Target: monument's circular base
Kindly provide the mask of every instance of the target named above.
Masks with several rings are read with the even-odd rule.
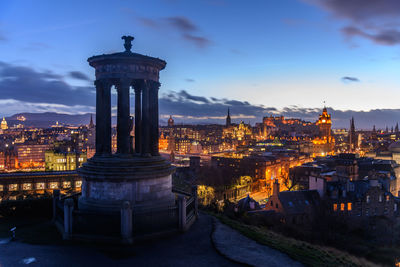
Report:
[[[175,204],[175,196],[172,192],[172,179],[171,175],[175,169],[169,163],[160,157],[143,158],[111,156],[113,157],[95,157],[89,160],[83,167],[78,170],[79,174],[82,178],[82,195],[79,200],[78,205],[80,210],[105,211],[119,211],[124,201],[129,201],[133,209],[150,209],[165,206],[170,206]]]

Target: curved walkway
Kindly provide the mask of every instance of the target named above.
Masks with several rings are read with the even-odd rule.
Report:
[[[276,250],[260,244],[244,236],[235,230],[223,224],[218,220],[214,218],[214,231],[212,236],[213,242],[217,250],[223,255],[237,262],[252,266],[265,266],[272,267],[291,266],[291,267],[304,266],[300,263],[295,261],[285,254]]]
[[[16,241],[10,242],[0,242],[0,267],[29,266],[54,266],[58,267],[69,266],[175,266],[241,266],[241,264],[235,263],[221,255],[216,251],[211,240],[213,224],[212,217],[200,213],[199,218],[186,233],[176,235],[156,241],[137,244],[130,247],[100,247],[77,245],[32,245]]]

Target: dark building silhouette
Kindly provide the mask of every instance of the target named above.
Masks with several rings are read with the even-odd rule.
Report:
[[[228,107],[228,113],[226,119],[226,127],[232,126],[231,125],[231,119],[230,114],[230,110]]]
[[[349,139],[349,151],[353,152],[357,147],[357,141],[355,129],[354,118],[353,116],[352,119],[350,121]]]

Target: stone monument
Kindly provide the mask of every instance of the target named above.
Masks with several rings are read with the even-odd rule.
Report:
[[[133,36],[123,36],[125,51],[119,53],[98,55],[88,58],[89,65],[95,68],[96,104],[96,154],[77,171],[82,178],[82,194],[78,202],[79,210],[88,211],[102,211],[119,212],[123,204],[128,202],[133,210],[150,209],[175,205],[175,195],[171,192],[172,184],[171,175],[175,169],[160,156],[158,149],[159,128],[158,91],[160,86],[159,79],[159,72],[165,68],[166,62],[160,59],[131,52]],[[111,146],[111,91],[114,86],[117,92],[117,152],[112,155]],[[134,148],[133,150],[130,132],[132,126],[130,110],[130,98],[131,88],[133,88],[135,112],[134,116],[135,134]]]

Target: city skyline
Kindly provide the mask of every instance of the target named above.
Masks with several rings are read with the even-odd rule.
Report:
[[[133,42],[133,51],[146,54],[151,53],[168,61],[168,67],[162,75],[164,88],[160,93],[161,120],[171,115],[193,123],[224,118],[228,105],[232,110],[233,118],[254,122],[266,115],[277,114],[315,120],[325,101],[339,116],[332,116],[341,119],[337,127],[345,127],[350,116],[355,116],[356,123],[361,122],[360,128],[371,128],[374,123],[379,127],[394,125],[398,119],[397,97],[399,53],[396,49],[399,42],[395,17],[399,10],[395,1],[385,1],[360,5],[357,12],[353,12],[359,1],[343,6],[338,5],[336,1],[286,1],[272,2],[256,1],[243,10],[239,1],[198,1],[188,4],[181,1],[117,2],[109,7],[105,1],[97,2],[58,4],[46,1],[24,4],[6,1],[1,3],[0,32],[0,45],[5,53],[0,64],[2,94],[0,98],[0,108],[6,116],[21,112],[44,112],[79,113],[94,112],[94,99],[93,73],[83,59],[100,51],[105,53],[123,50],[117,39],[123,34],[132,33],[136,38]],[[364,125],[362,120],[368,116],[371,125]],[[112,46],[114,51],[105,51]],[[106,17],[98,15],[106,13]]]

